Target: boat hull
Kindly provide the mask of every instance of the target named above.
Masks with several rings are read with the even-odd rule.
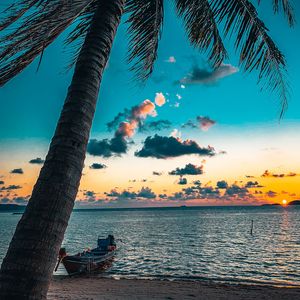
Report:
[[[65,268],[69,275],[73,275],[85,273],[89,273],[94,272],[100,269],[102,269],[112,260],[114,256],[116,251],[112,251],[104,255],[98,256],[90,256],[84,257],[86,256],[67,256],[63,258],[62,262]]]

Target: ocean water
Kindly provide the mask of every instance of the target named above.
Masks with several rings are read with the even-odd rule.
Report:
[[[73,211],[63,244],[67,249],[68,253],[76,253],[88,247],[94,247],[98,236],[105,236],[110,233],[114,234],[116,238],[123,241],[118,243],[120,248],[110,268],[97,275],[118,278],[146,278],[198,280],[212,280],[224,282],[261,283],[280,285],[300,285],[300,207],[199,207],[201,208],[99,210]],[[0,260],[3,259],[14,230],[20,216],[9,213],[0,213]],[[255,221],[253,235],[250,234],[251,220]],[[64,269],[60,266],[58,274],[66,274]]]

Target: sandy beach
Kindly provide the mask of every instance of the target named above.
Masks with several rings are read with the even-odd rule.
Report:
[[[195,299],[215,300],[222,299],[227,300],[248,299],[265,300],[270,299],[274,300],[285,299],[292,300],[300,299],[300,288],[290,287],[255,286],[253,285],[236,285],[196,282],[182,281],[170,281],[123,279],[119,280],[102,278],[90,278],[86,277],[80,278],[60,278],[54,278],[51,284],[48,295],[48,300],[61,299],[125,299]]]

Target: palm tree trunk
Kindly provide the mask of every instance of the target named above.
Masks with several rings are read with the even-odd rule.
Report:
[[[124,0],[100,0],[98,9],[94,16],[93,22],[87,35],[76,65],[73,77],[54,136],[51,142],[47,157],[33,190],[32,195],[25,212],[18,224],[7,253],[2,264],[0,274],[0,299],[46,299],[48,289],[59,251],[79,187],[85,156],[86,150],[104,68],[105,68],[124,7]]]

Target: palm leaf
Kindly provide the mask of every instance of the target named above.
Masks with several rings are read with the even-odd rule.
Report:
[[[65,42],[66,45],[75,44],[75,49],[71,62],[68,66],[68,70],[69,69],[74,66],[77,60],[82,44],[83,40],[88,32],[90,27],[92,23],[93,17],[97,9],[99,2],[99,0],[92,0],[88,6],[79,14],[76,20],[76,24],[75,28],[71,31],[67,38]]]
[[[227,53],[220,36],[218,29],[210,3],[206,0],[176,0],[176,5],[179,16],[183,17],[186,29],[190,42],[195,46],[206,51],[209,51],[209,59],[212,63],[214,67],[218,67],[227,57]]]
[[[51,0],[43,1],[43,5],[37,5],[32,9],[27,17],[18,25],[17,29],[11,31],[4,35],[0,40],[0,87],[8,81],[19,73],[25,68],[53,42],[61,32],[63,32],[81,13],[94,0],[75,0],[69,1]]]
[[[278,13],[282,6],[282,9],[287,19],[290,26],[294,26],[295,24],[295,20],[293,8],[289,0],[273,0],[273,8],[275,13]]]
[[[3,14],[7,14],[0,23],[0,31],[4,30],[18,20],[28,11],[33,7],[36,5],[37,6],[41,5],[42,0],[24,0],[17,3],[14,3],[9,6],[3,13]]]
[[[285,15],[290,26],[294,26],[295,25],[295,21],[294,10],[289,0],[272,0],[273,4],[273,10],[275,14],[278,14],[282,9],[284,14]],[[258,4],[260,4],[260,2],[262,1],[258,0]]]
[[[215,12],[218,22],[224,24],[225,34],[236,32],[235,48],[240,51],[240,64],[244,66],[245,70],[251,72],[254,68],[259,71],[258,81],[262,84],[262,88],[267,88],[278,93],[281,101],[281,106],[280,119],[287,108],[288,90],[288,86],[286,83],[286,64],[284,56],[268,34],[268,30],[264,24],[259,18],[255,7],[247,0],[214,0],[213,9]]]
[[[154,63],[157,57],[158,43],[160,39],[161,35],[164,13],[163,0],[128,0],[126,4],[126,12],[130,14],[127,23],[129,24],[128,33],[130,37],[130,46],[128,58],[129,63],[133,63],[133,66],[129,69],[135,73],[138,79],[145,80],[150,76],[153,70]]]

